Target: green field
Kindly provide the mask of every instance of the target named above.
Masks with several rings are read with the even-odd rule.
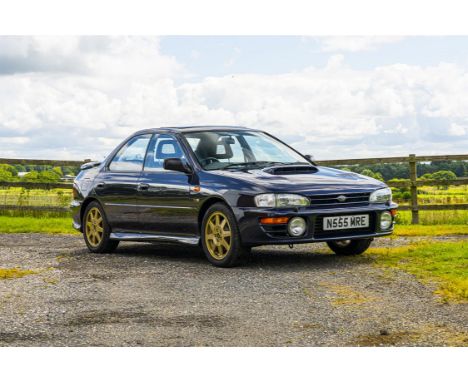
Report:
[[[54,189],[50,190],[30,189],[26,189],[18,187],[11,187],[9,188],[0,188],[0,205],[38,206],[45,206],[64,207],[69,206],[72,198],[72,189]]]

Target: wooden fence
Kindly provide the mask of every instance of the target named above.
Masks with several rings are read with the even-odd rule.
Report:
[[[411,201],[409,206],[401,206],[399,210],[411,210],[412,214],[412,224],[419,224],[419,210],[468,210],[468,204],[456,204],[442,205],[438,204],[422,205],[418,205],[417,191],[419,186],[429,185],[431,186],[468,185],[468,178],[458,178],[454,180],[417,180],[417,163],[422,162],[447,161],[454,160],[468,160],[468,155],[451,155],[417,156],[411,153],[409,156],[399,157],[373,158],[331,160],[316,161],[317,165],[328,166],[360,165],[373,164],[400,163],[407,163],[409,167],[410,179],[399,181],[393,181],[385,182],[392,187],[409,187],[411,196]],[[91,160],[80,161],[44,160],[0,158],[0,164],[44,165],[61,166],[79,166]],[[55,189],[57,188],[72,189],[72,183],[42,183],[20,182],[0,182],[0,187],[22,187],[28,189]],[[24,209],[54,211],[68,211],[67,207],[37,206],[22,206],[0,205],[0,209]]]
[[[402,181],[391,181],[385,182],[392,187],[410,187],[411,201],[410,206],[401,206],[399,210],[411,210],[412,214],[412,224],[419,224],[419,210],[464,210],[468,209],[468,204],[456,204],[438,205],[434,204],[426,205],[419,205],[417,195],[418,186],[431,185],[429,186],[452,185],[468,185],[468,178],[460,178],[453,180],[417,180],[417,163],[422,162],[448,161],[453,160],[468,160],[468,155],[447,155],[425,156],[418,156],[411,154],[405,157],[370,158],[360,159],[353,159],[317,161],[318,165],[329,166],[354,165],[397,163],[408,163],[410,176],[410,179]]]

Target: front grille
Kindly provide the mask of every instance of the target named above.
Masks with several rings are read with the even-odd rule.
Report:
[[[323,230],[323,217],[340,216],[361,214],[363,213],[333,214],[321,215],[316,217],[314,223],[313,234],[314,238],[327,238],[340,237],[345,236],[349,234],[355,234],[357,235],[375,233],[376,216],[375,212],[369,212],[369,227],[363,228],[356,228],[327,231]]]
[[[311,207],[329,207],[334,208],[334,207],[357,206],[364,205],[369,203],[370,193],[347,193],[331,194],[315,195],[309,196],[310,203]],[[343,197],[346,199],[344,201],[340,201],[339,197]]]

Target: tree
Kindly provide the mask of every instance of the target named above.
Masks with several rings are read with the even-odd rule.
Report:
[[[29,173],[25,174],[23,178],[21,179],[25,182],[38,182],[38,178],[39,174],[37,171],[30,171]]]
[[[441,170],[443,171],[438,171],[432,174],[432,179],[439,180],[455,180],[457,177],[455,173],[451,171],[445,170]]]
[[[443,171],[438,171],[432,174],[432,179],[437,180],[453,180],[457,178],[457,176],[451,171],[445,170],[441,170]],[[439,188],[444,189],[448,189],[448,185],[444,185],[442,186],[438,186]]]
[[[52,171],[56,173],[61,177],[63,176],[63,173],[61,167],[57,166],[58,167],[53,167]]]
[[[25,166],[20,164],[17,164],[13,166],[15,167],[15,168],[18,173],[21,172],[25,172],[27,171]]]
[[[384,181],[384,180],[381,173],[377,172],[375,174],[372,170],[368,169],[365,169],[360,173],[365,176],[371,177],[380,181]]]
[[[2,168],[0,168],[0,181],[3,182],[9,182],[13,180],[13,178],[12,173]]]
[[[6,164],[0,164],[0,169],[4,170],[5,171],[10,172],[13,177],[16,176],[18,172],[14,166]]]
[[[433,179],[433,174],[429,173],[427,173],[423,175],[418,179],[426,180],[430,180]]]
[[[50,171],[49,170],[45,171],[39,172],[38,176],[38,180],[39,182],[50,183],[55,183],[60,181],[60,175],[53,171]]]

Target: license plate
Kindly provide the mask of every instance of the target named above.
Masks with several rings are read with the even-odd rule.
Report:
[[[369,227],[369,215],[349,215],[345,216],[341,216],[325,217],[323,220],[323,230],[336,230],[358,228],[364,228]]]

